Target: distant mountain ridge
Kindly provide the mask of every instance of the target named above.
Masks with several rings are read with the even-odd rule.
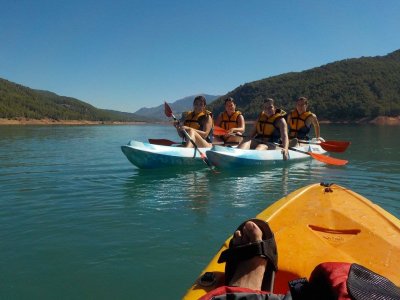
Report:
[[[335,62],[301,72],[293,72],[279,75],[244,84],[229,92],[212,103],[209,107],[215,115],[224,110],[224,99],[228,96],[233,97],[237,104],[237,108],[241,110],[247,120],[256,119],[261,109],[261,103],[265,98],[270,97],[276,100],[277,105],[290,112],[294,107],[294,100],[302,95],[309,98],[311,105],[309,109],[315,112],[320,120],[328,120],[336,122],[353,122],[365,120],[372,120],[380,116],[395,117],[400,116],[400,49],[384,56],[353,58]]]
[[[171,103],[168,103],[176,115],[177,117],[183,112],[190,110],[192,110],[193,106],[193,101],[195,97],[201,95],[205,97],[207,101],[207,105],[211,104],[214,100],[221,96],[218,95],[198,94],[192,96],[188,96],[177,100]],[[166,119],[164,112],[164,104],[158,105],[160,106],[149,108],[142,108],[135,112],[136,115],[150,118],[154,118],[162,120]]]
[[[400,115],[400,49],[383,56],[354,58],[331,63],[304,71],[287,73],[247,83],[242,85],[222,96],[205,95],[208,102],[207,108],[212,111],[215,116],[224,109],[224,99],[229,96],[234,98],[238,108],[244,115],[246,120],[255,120],[259,113],[261,104],[266,97],[273,97],[278,105],[288,111],[293,109],[295,99],[300,96],[307,96],[310,101],[310,109],[317,114],[319,119],[336,122],[355,122],[361,120],[371,120],[381,116],[396,118]],[[0,118],[20,118],[66,120],[110,121],[131,122],[142,121],[147,122],[165,120],[163,103],[153,108],[143,108],[134,113],[129,113],[100,109],[77,99],[58,95],[49,91],[35,90],[0,78]],[[177,117],[184,111],[191,109],[194,95],[169,103]]]

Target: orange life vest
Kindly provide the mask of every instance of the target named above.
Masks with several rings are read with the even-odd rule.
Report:
[[[226,130],[230,130],[229,129],[238,127],[238,117],[243,114],[239,111],[235,111],[231,116],[228,115],[226,111],[224,111],[221,115],[222,120],[220,126]]]
[[[212,114],[210,111],[206,110],[207,111],[203,112],[197,114],[196,115],[194,111],[190,111],[186,113],[185,122],[184,120],[184,125],[192,128],[198,130],[204,131],[204,124],[206,120],[207,116],[211,116],[212,119]],[[213,138],[213,125],[212,123],[212,127],[208,135],[205,139],[209,142],[212,142]]]
[[[266,138],[271,142],[278,142],[278,141],[280,137],[280,130],[278,126],[276,124],[279,119],[283,118],[286,113],[284,111],[278,110],[277,111],[277,112],[273,115],[269,117],[263,111],[259,116],[256,124],[257,136],[257,137],[262,138]]]
[[[308,111],[305,112],[300,115],[296,109],[291,112],[290,117],[290,123],[288,124],[289,128],[289,138],[297,138],[306,139],[311,127],[312,126],[307,126],[306,121],[312,114],[312,112]]]

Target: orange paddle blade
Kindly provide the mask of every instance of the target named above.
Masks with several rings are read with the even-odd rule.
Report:
[[[218,126],[214,126],[214,135],[223,135],[227,134],[227,130],[226,130],[223,128]]]
[[[317,160],[328,164],[336,165],[340,166],[345,165],[349,162],[347,160],[343,160],[341,159],[335,158],[320,154],[311,152],[307,152],[310,156]]]

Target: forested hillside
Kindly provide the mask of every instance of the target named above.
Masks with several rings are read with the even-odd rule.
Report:
[[[255,119],[260,111],[262,100],[268,97],[274,98],[279,106],[288,111],[294,107],[294,100],[300,96],[307,96],[310,101],[310,109],[317,114],[319,119],[339,122],[344,121],[352,122],[362,120],[370,120],[380,116],[400,116],[400,49],[385,56],[356,58],[339,61],[301,72],[284,74],[244,84],[213,102],[207,107],[216,115],[223,110],[223,101],[229,95],[236,100],[238,107],[244,114],[247,120]],[[140,121],[149,120],[146,116],[148,109],[138,110],[142,115],[99,109],[77,99],[57,95],[47,91],[35,90],[0,78],[0,118],[14,118],[21,117],[35,119],[49,118],[56,120],[122,121]],[[156,115],[155,111],[151,110],[151,115]],[[162,111],[162,104],[158,109]]]
[[[32,89],[0,78],[0,118],[7,118],[11,119],[20,117],[32,119],[40,119],[47,118],[57,120],[78,120],[101,121],[142,121],[148,119],[144,117],[137,116],[133,114],[99,109],[79,100],[73,98],[61,96],[51,92]]]
[[[364,57],[356,59],[349,59],[332,63],[301,72],[284,74],[244,84],[213,102],[210,106],[215,115],[223,110],[223,100],[229,95],[236,100],[238,107],[244,114],[247,119],[255,119],[260,111],[260,106],[264,98],[271,97],[275,99],[278,105],[289,111],[294,107],[294,100],[301,95],[310,98],[310,110],[316,113],[321,120],[342,121],[356,121],[362,119],[372,119],[378,116],[400,116],[400,49],[385,56],[371,57]]]

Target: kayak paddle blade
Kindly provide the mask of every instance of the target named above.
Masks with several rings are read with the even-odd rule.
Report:
[[[348,163],[348,160],[344,160],[335,158],[320,154],[311,152],[307,152],[310,156],[317,160],[325,163],[328,164],[340,166],[345,165]]]
[[[169,146],[173,145],[180,144],[180,143],[165,139],[148,139],[149,143],[151,144],[158,145]]]
[[[173,113],[171,108],[165,100],[164,105],[164,112],[167,117],[173,117]]]
[[[214,126],[214,135],[221,136],[227,134],[227,130],[223,129],[223,128],[218,126]]]
[[[320,144],[323,149],[330,152],[338,152],[338,153],[346,151],[347,148],[350,144],[350,142],[340,141],[324,141],[326,142],[321,142],[321,144]]]

